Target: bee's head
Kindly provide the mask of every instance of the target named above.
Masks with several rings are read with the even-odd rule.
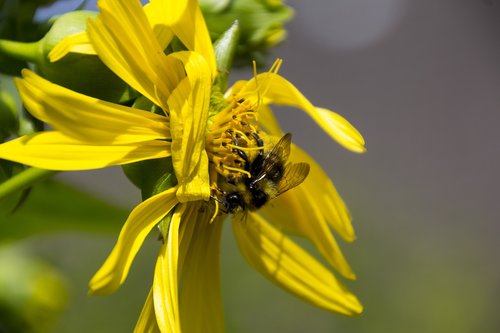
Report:
[[[245,209],[246,206],[243,198],[241,194],[237,192],[229,192],[224,198],[223,204],[228,213],[234,213],[241,209]]]

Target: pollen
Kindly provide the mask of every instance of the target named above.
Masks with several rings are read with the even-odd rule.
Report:
[[[220,175],[225,178],[228,183],[235,183],[244,177],[250,177],[250,173],[248,169],[248,164],[258,153],[258,151],[263,149],[263,144],[258,135],[257,105],[243,98],[238,98],[235,96],[232,100],[223,110],[213,117],[209,130],[206,137],[206,148],[211,165],[216,174]]]

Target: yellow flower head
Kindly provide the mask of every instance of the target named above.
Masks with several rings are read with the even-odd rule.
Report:
[[[219,269],[219,243],[224,213],[235,213],[233,224],[235,237],[244,256],[253,267],[278,285],[318,307],[348,315],[361,313],[362,307],[357,298],[340,283],[332,272],[284,234],[282,230],[303,236],[312,242],[330,266],[349,279],[355,278],[331,232],[331,227],[348,242],[355,239],[348,211],[329,178],[308,155],[290,142],[291,136],[282,132],[271,112],[270,104],[288,105],[302,109],[328,134],[345,147],[355,152],[365,151],[363,137],[343,118],[334,112],[313,106],[289,81],[277,74],[281,59],[267,72],[256,75],[249,80],[236,82],[223,96],[212,86],[217,73],[214,52],[203,17],[196,1],[153,0],[143,8],[137,0],[99,0],[100,15],[89,23],[87,34],[71,37],[63,42],[55,55],[62,56],[67,51],[84,50],[88,53],[95,52],[111,70],[163,111],[161,115],[88,97],[53,84],[27,70],[17,84],[26,108],[36,117],[52,126],[53,130],[22,137],[0,145],[0,157],[37,167],[56,170],[90,169],[170,156],[178,185],[146,199],[131,212],[109,257],[90,282],[90,293],[108,294],[116,290],[124,281],[135,256],[149,232],[170,213],[171,217],[157,261],[152,289],[136,326],[136,332],[219,332],[223,330]],[[188,50],[167,55],[163,51],[175,35]],[[282,193],[269,207],[264,204]]]

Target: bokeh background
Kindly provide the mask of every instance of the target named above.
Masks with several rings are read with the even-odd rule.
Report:
[[[287,25],[290,37],[271,56],[285,59],[281,74],[293,82],[314,104],[331,108],[351,121],[364,134],[369,152],[356,156],[335,144],[302,113],[292,109],[278,109],[278,116],[285,130],[293,133],[295,141],[313,155],[328,172],[351,210],[358,239],[352,244],[341,243],[342,247],[359,280],[348,284],[365,305],[365,312],[361,317],[347,318],[319,310],[285,293],[251,270],[240,255],[228,227],[224,233],[222,252],[223,286],[227,332],[376,332],[473,332],[500,333],[499,190],[500,145],[498,131],[500,114],[500,0],[325,0],[309,1],[289,0],[289,5],[296,9],[295,19]],[[65,274],[69,292],[68,305],[53,332],[131,332],[151,283],[154,259],[159,245],[153,236],[140,253],[127,281],[117,294],[109,297],[90,297],[86,295],[88,281],[107,255],[117,236],[113,234],[64,233],[30,238],[22,243],[28,251],[49,262]],[[57,176],[128,210],[140,201],[140,194],[124,177],[118,167],[99,171],[67,173]],[[249,78],[250,72],[235,72],[233,78]]]

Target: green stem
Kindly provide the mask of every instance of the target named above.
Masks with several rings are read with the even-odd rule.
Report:
[[[55,174],[57,171],[35,168],[29,168],[17,174],[11,178],[0,184],[0,200],[12,194],[30,187],[37,182],[41,181]]]
[[[37,63],[39,62],[39,50],[40,42],[33,42],[29,43],[14,41],[0,39],[0,53],[1,53],[7,56],[28,62]]]

